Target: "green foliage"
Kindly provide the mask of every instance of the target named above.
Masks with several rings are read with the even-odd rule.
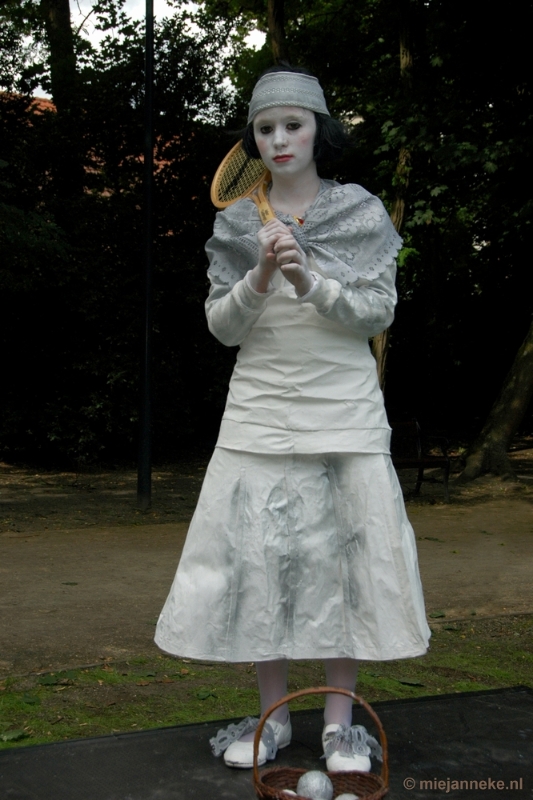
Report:
[[[529,5],[506,18],[504,25],[497,17],[483,17],[459,0],[427,3],[417,0],[358,0],[354,3],[332,0],[308,3],[286,0],[285,9],[287,43],[292,62],[310,67],[324,86],[331,112],[353,126],[357,146],[329,176],[362,184],[391,206],[399,190],[406,190],[406,215],[402,232],[408,250],[401,259],[399,283],[400,302],[392,337],[386,400],[392,417],[405,412],[471,431],[485,416],[529,325],[531,301],[523,289],[529,278],[527,259],[532,203],[526,181],[518,179],[531,171],[532,106],[527,37],[531,22]],[[249,95],[258,70],[270,63],[268,42],[260,53],[244,52],[233,69],[243,98]],[[238,4],[205,1],[209,12],[256,18],[260,28],[266,28],[266,3]],[[399,43],[402,28],[414,63],[403,79],[400,73]],[[395,173],[401,147],[408,148],[409,165],[400,177]]]
[[[531,90],[527,35],[527,7],[515,12],[503,25],[454,0],[425,3],[420,0],[313,0],[285,0],[287,42],[292,61],[309,66],[323,83],[331,111],[353,129],[355,147],[324,176],[362,184],[391,206],[399,192],[405,192],[404,249],[399,261],[399,307],[393,331],[387,388],[388,413],[394,418],[405,412],[459,432],[473,430],[486,414],[530,322],[527,258],[532,203],[525,175],[531,171]],[[128,18],[117,0],[100,0],[92,17],[106,36],[98,51],[76,34],[77,73],[72,117],[34,106],[29,94],[37,84],[50,89],[49,50],[39,2],[11,2],[1,6],[1,85],[12,94],[0,97],[0,245],[2,249],[1,339],[7,378],[0,419],[0,445],[5,456],[85,461],[135,456],[138,356],[140,351],[143,244],[142,189],[144,44],[142,26]],[[207,196],[211,176],[230,143],[223,129],[243,126],[247,100],[258,74],[272,62],[268,43],[258,52],[244,47],[244,37],[255,26],[267,30],[266,0],[206,0],[195,17],[182,4],[156,27],[155,140],[156,144],[154,366],[156,455],[169,457],[191,437],[214,439],[233,356],[207,333],[203,309],[206,290],[204,244],[211,232],[214,215]],[[402,79],[399,67],[399,35],[406,27],[414,66]],[[398,154],[402,146],[410,154],[405,171],[397,174]],[[224,78],[230,75],[236,91],[234,98],[225,89]]]
[[[143,30],[122,15],[119,28],[107,36],[99,52],[86,48],[79,58],[82,122],[83,193],[66,198],[54,170],[63,158],[62,127],[54,110],[41,112],[28,98],[3,96],[0,154],[4,161],[0,217],[4,268],[2,272],[2,343],[6,358],[7,389],[4,393],[0,440],[5,455],[85,462],[101,458],[134,457],[138,398],[137,387],[141,342],[143,243]],[[155,153],[157,167],[155,194],[155,413],[158,420],[156,446],[167,455],[200,428],[208,438],[213,432],[202,420],[215,392],[215,405],[223,402],[217,394],[231,367],[231,355],[212,345],[202,308],[206,290],[204,242],[210,235],[214,213],[208,195],[209,180],[228,144],[215,124],[230,111],[230,100],[222,85],[224,65],[220,55],[227,31],[225,24],[207,21],[203,28],[191,30],[189,15],[177,14],[156,26]],[[217,363],[209,370],[206,363],[218,355]]]

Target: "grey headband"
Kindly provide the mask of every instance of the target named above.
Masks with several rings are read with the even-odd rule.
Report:
[[[248,124],[252,121],[258,112],[268,108],[283,106],[290,106],[302,108],[329,116],[322,88],[316,78],[305,74],[289,72],[275,72],[264,75],[257,83],[254,89],[249,107]]]

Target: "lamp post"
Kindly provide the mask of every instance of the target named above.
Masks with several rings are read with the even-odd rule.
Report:
[[[141,392],[137,496],[138,504],[142,510],[147,510],[151,503],[151,451],[152,447],[151,424],[151,361],[152,315],[153,215],[153,73],[154,29],[153,0],[146,0],[145,41],[145,122],[144,145],[144,310],[143,342],[141,366]]]

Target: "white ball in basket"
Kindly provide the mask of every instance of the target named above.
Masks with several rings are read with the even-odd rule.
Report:
[[[283,792],[284,794],[292,796],[297,796],[296,792],[293,792],[295,791],[288,789],[283,790]]]
[[[339,795],[334,799],[336,800],[359,800],[358,796],[352,793],[342,793],[344,794]]]
[[[333,794],[333,784],[326,774],[318,770],[315,770],[304,773],[300,778],[297,785],[297,794],[312,800],[332,800]]]

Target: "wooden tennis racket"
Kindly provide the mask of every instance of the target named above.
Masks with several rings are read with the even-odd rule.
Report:
[[[263,225],[276,216],[267,198],[267,190],[271,177],[262,160],[249,157],[243,149],[241,139],[228,153],[219,166],[212,181],[210,194],[212,203],[219,209],[224,209],[238,200],[249,196],[256,205]]]

